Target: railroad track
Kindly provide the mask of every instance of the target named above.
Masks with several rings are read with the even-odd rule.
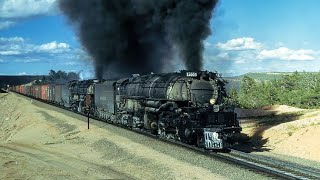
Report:
[[[238,165],[257,172],[258,173],[262,173],[274,177],[284,179],[320,179],[320,169],[317,169],[296,164],[283,161],[276,159],[258,155],[252,154],[247,153],[231,149],[229,153],[221,152],[216,152],[210,151],[203,149],[194,146],[171,140],[155,137],[163,141],[184,147],[212,158],[218,159],[225,162],[235,165]],[[149,134],[145,134],[149,136]]]
[[[146,131],[137,130],[125,127],[121,125],[110,123],[118,127],[124,128],[131,131],[168,143],[180,146],[202,154],[212,158],[217,158],[225,162],[230,163],[234,165],[239,165],[252,170],[256,171],[257,173],[261,173],[275,177],[283,179],[320,179],[320,169],[317,169],[296,164],[283,161],[276,159],[258,155],[252,154],[247,153],[232,149],[229,149],[229,153],[221,152],[216,152],[207,150],[183,143],[182,142],[169,139],[162,138],[156,135],[151,134]],[[94,117],[90,117],[96,120],[101,121],[101,120]]]
[[[156,135],[151,134],[146,131],[137,130],[133,129],[117,124],[110,123],[118,127],[124,128],[128,130],[160,140],[164,142],[183,147],[205,155],[209,157],[216,158],[225,162],[230,163],[234,165],[239,165],[249,169],[254,170],[259,173],[262,173],[283,179],[320,179],[320,169],[311,168],[297,164],[287,162],[276,159],[258,155],[243,152],[233,149],[229,149],[229,153],[221,152],[216,152],[207,150],[191,145],[183,143],[182,142],[169,139],[162,138]],[[96,118],[91,116],[91,118],[101,121],[101,119]]]
[[[227,154],[220,154],[218,155],[238,160],[239,161],[244,164],[248,164],[248,167],[252,166],[255,170],[263,171],[269,174],[272,174],[279,177],[287,179],[320,179],[320,169],[318,169],[301,165],[284,161],[277,159],[259,155],[246,153],[232,149],[231,148],[231,152]]]
[[[209,157],[217,159],[229,163],[233,165],[238,165],[257,172],[274,177],[284,179],[320,179],[320,169],[317,169],[283,161],[276,159],[258,155],[247,153],[232,149],[229,149],[229,153],[221,152],[216,152],[207,150],[183,143],[182,142],[169,139],[162,138],[156,135],[151,134],[147,131],[143,131],[129,128],[120,124],[116,124],[100,119],[96,117],[90,116],[90,118],[99,121],[105,122],[113,125],[119,127],[156,139],[160,140],[164,142],[183,147],[191,150],[195,152],[200,153]],[[87,117],[87,115],[83,113],[76,112],[58,105],[46,102],[46,101],[35,99],[41,102],[61,108],[71,112],[79,114]],[[26,96],[22,94],[18,94],[32,99],[34,98]]]

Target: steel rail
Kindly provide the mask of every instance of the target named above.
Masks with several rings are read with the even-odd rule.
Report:
[[[93,119],[107,123],[127,130],[147,136],[155,139],[163,141],[163,142],[178,146],[188,149],[206,156],[211,158],[215,158],[233,165],[238,165],[246,168],[251,170],[255,170],[258,173],[262,173],[266,175],[270,175],[274,177],[279,177],[279,178],[292,180],[297,179],[314,179],[307,175],[299,175],[295,174],[290,171],[282,170],[273,166],[267,165],[269,164],[260,163],[256,161],[252,161],[244,158],[236,157],[229,153],[224,153],[216,152],[197,147],[192,145],[186,144],[182,142],[170,139],[163,138],[157,135],[152,134],[148,131],[144,131],[130,128],[126,126],[120,124],[116,124],[111,122],[105,121],[101,119],[94,117],[90,117]],[[87,116],[83,113],[75,112],[76,114],[80,114],[84,116]],[[65,109],[69,111],[71,110]],[[75,111],[70,111],[73,112]],[[231,152],[233,151],[232,149]]]
[[[302,178],[316,179],[320,179],[320,169],[312,168],[314,167],[309,167],[295,163],[293,163],[269,157],[253,154],[251,152],[251,154],[240,151],[233,149],[231,149],[230,155],[246,159],[250,159],[252,161],[256,162],[256,161],[278,169],[283,170],[287,172],[291,172],[293,174]]]
[[[287,169],[282,170],[273,165],[257,160],[257,158],[254,160],[247,155],[245,157],[242,152],[231,149],[230,153],[224,153],[207,150],[191,145],[183,143],[179,141],[163,138],[157,135],[152,134],[148,131],[140,130],[133,129],[126,126],[120,124],[116,124],[110,121],[108,121],[92,116],[89,117],[92,119],[103,122],[134,132],[168,143],[182,147],[212,158],[218,159],[224,162],[234,165],[238,165],[257,172],[257,173],[261,173],[266,175],[270,175],[274,177],[278,177],[284,179],[291,179],[289,180],[298,179],[312,179],[318,176],[312,176],[302,173],[299,175],[292,173],[292,171]],[[87,114],[80,112],[74,111],[68,108],[39,99],[34,98],[20,93],[14,92],[14,93],[30,98],[34,99],[40,102],[60,108],[68,111],[77,114],[87,117]],[[312,173],[318,173],[311,170]],[[238,152],[237,156],[234,152]],[[253,157],[255,156],[250,156]]]

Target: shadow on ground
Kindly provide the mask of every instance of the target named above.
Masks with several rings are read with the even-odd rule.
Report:
[[[250,153],[251,152],[258,152],[267,151],[271,150],[264,146],[268,141],[268,139],[262,136],[265,131],[271,128],[280,124],[296,120],[298,120],[300,116],[304,115],[301,111],[286,113],[279,114],[277,111],[273,111],[269,109],[265,109],[260,111],[265,111],[267,112],[262,112],[260,113],[264,115],[263,116],[253,117],[245,117],[239,118],[242,123],[243,128],[252,128],[253,132],[252,136],[248,136],[247,134],[241,133],[239,140],[239,144],[234,145],[233,148],[242,151]]]

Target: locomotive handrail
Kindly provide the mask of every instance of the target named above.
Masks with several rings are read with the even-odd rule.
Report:
[[[161,135],[165,137],[174,137],[182,141],[192,143],[199,142],[200,146],[207,149],[222,149],[233,143],[231,138],[236,134],[233,132],[221,132],[214,129],[210,130],[206,129],[208,124],[216,125],[220,127],[231,126],[232,121],[237,121],[237,119],[231,118],[230,114],[225,114],[220,110],[221,114],[215,114],[210,107],[209,103],[212,97],[208,95],[208,91],[207,86],[217,90],[218,91],[222,89],[219,83],[214,83],[217,79],[205,79],[200,77],[190,77],[177,73],[168,73],[166,74],[159,74],[147,75],[131,78],[124,78],[117,81],[110,81],[113,85],[111,88],[110,83],[102,82],[96,84],[92,81],[83,81],[79,82],[75,81],[65,85],[70,88],[63,89],[59,92],[61,97],[57,103],[63,102],[64,106],[74,110],[83,111],[83,107],[90,105],[91,114],[96,115],[97,117],[127,126],[142,128],[149,130],[153,133]],[[42,94],[31,95],[46,101],[48,97],[42,97],[43,93],[43,86],[38,86],[38,92]],[[182,114],[186,114],[194,124],[183,124],[184,120]],[[159,101],[159,103],[148,105],[145,101]],[[219,123],[211,121],[213,117],[217,118],[219,115]],[[210,139],[212,134],[216,137],[225,137],[220,139],[218,138]],[[84,98],[88,89],[90,90],[90,94]],[[202,138],[205,134],[209,136],[206,138]],[[216,105],[221,105],[219,101]],[[110,113],[114,113],[112,118]],[[216,136],[219,132],[221,136]],[[124,114],[118,112],[125,112]]]

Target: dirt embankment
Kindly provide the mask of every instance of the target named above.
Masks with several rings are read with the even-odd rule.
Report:
[[[45,179],[226,179],[261,179],[261,176],[247,170],[222,163],[178,147],[170,146],[158,141],[100,122],[92,122],[88,131],[86,121],[81,121],[79,117],[71,116],[53,109],[44,108],[36,101],[24,98],[11,93],[0,93],[0,179],[28,179],[32,178]],[[245,133],[251,137],[250,144],[256,150],[268,151],[280,154],[320,161],[318,147],[320,147],[320,110],[305,110],[283,106],[274,106],[256,110],[241,110],[239,113]]]
[[[19,179],[21,178],[26,179],[35,177],[44,179],[48,178],[52,179],[75,178],[125,178],[127,174],[123,174],[107,167],[98,161],[99,157],[90,146],[78,146],[75,139],[81,140],[81,136],[77,136],[83,128],[78,129],[77,124],[66,124],[61,119],[66,118],[52,112],[48,113],[27,101],[12,94],[0,94],[0,127],[1,131],[0,138],[0,179]],[[89,161],[90,156],[95,159]],[[107,172],[102,172],[103,168]]]
[[[320,110],[309,110],[296,108],[283,105],[278,105],[274,106],[271,106],[260,109],[247,110],[241,109],[237,110],[242,123],[243,133],[247,135],[251,138],[249,142],[253,147],[252,151],[269,151],[274,153],[297,157],[320,162],[320,155],[319,151],[320,143]]]
[[[89,131],[84,117],[77,115],[72,115],[58,108],[43,104],[11,93],[5,94],[0,94],[0,179],[117,179],[229,179],[249,179],[253,177],[256,179],[261,179],[262,175],[256,174],[245,169],[221,162],[182,148],[169,145],[165,143],[119,128],[101,122],[93,121],[92,120]]]

